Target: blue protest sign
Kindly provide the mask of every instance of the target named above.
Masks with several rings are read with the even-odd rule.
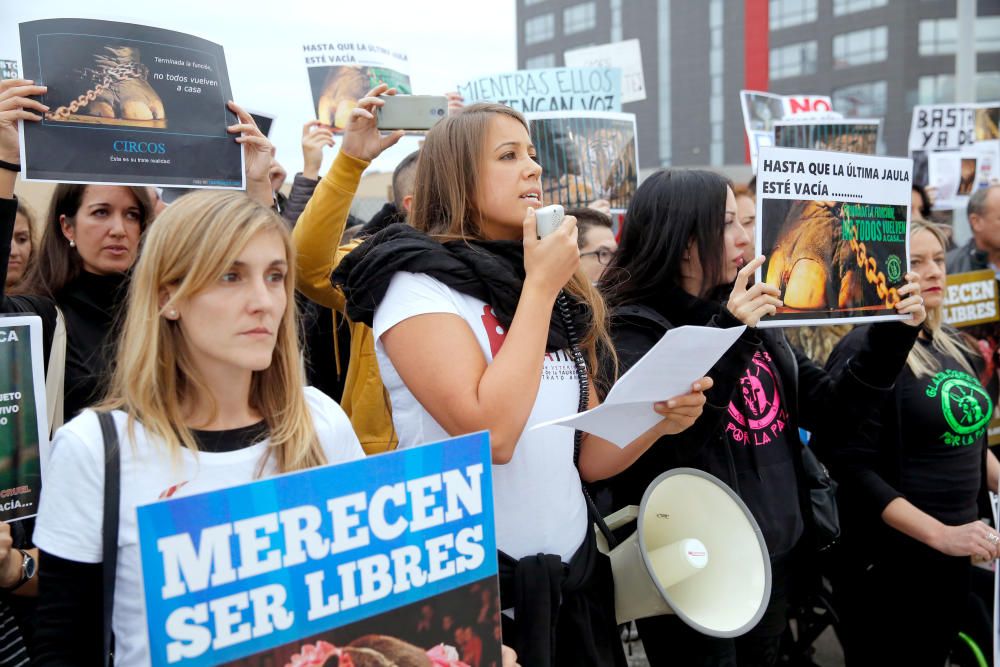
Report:
[[[279,476],[236,487],[154,503],[138,508],[138,524],[152,665],[305,664],[303,655],[350,655],[350,650],[370,650],[375,636],[381,651],[410,649],[460,655],[439,643],[465,645],[466,629],[481,640],[476,650],[499,661],[496,550],[492,501],[491,461],[488,434],[480,433],[348,463]],[[446,610],[453,620],[443,630],[427,627],[426,616],[443,616]]]

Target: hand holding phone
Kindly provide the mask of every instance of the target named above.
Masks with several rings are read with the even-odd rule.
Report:
[[[412,95],[382,96],[384,104],[378,109],[377,128],[385,131],[394,130],[425,131],[429,130],[439,121],[446,117],[448,112],[448,98],[444,96]]]

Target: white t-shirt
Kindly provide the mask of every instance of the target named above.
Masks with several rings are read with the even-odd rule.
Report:
[[[267,447],[267,440],[236,451],[215,453],[183,451],[175,464],[166,448],[150,440],[139,422],[135,427],[135,441],[129,440],[124,411],[113,412],[121,445],[121,480],[117,570],[113,617],[116,665],[127,667],[150,665],[137,524],[137,507],[164,497],[191,495],[257,480],[257,466]],[[87,409],[57,432],[41,495],[34,540],[42,551],[76,562],[97,563],[102,561],[102,537],[104,474],[104,444],[97,413]],[[346,415],[334,401],[314,388],[305,388],[306,396],[320,443],[330,464],[360,459],[365,455]],[[276,473],[272,458],[264,470],[265,477]]]
[[[578,472],[573,462],[573,429],[555,426],[529,431],[531,425],[571,414],[579,408],[579,383],[576,367],[568,351],[547,354],[543,362],[542,377],[535,403],[509,463],[492,466],[498,548],[515,559],[539,553],[558,554],[567,563],[582,543],[587,529],[587,510]],[[400,447],[416,446],[450,437],[407,388],[385,352],[381,342],[381,335],[400,322],[414,316],[432,313],[448,313],[460,316],[473,331],[487,362],[491,364],[506,335],[488,304],[456,291],[426,274],[397,272],[375,314],[373,325],[377,357],[384,385],[389,393]]]

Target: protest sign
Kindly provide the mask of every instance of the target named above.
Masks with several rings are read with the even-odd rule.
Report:
[[[909,268],[908,238],[909,208],[911,201],[911,160],[900,158],[885,158],[835,152],[768,147],[761,150],[757,182],[756,252],[768,258],[756,277],[779,288],[784,305],[773,315],[762,320],[758,326],[794,326],[812,324],[858,323],[882,319],[901,319],[894,307],[901,299],[898,291]]]
[[[619,68],[621,72],[622,94],[622,104],[645,100],[646,94],[640,43],[640,39],[631,39],[618,42],[564,51],[564,62],[567,67]]]
[[[984,324],[1000,320],[1000,305],[998,301],[996,277],[992,270],[985,270],[947,275],[945,299],[943,309],[943,318],[947,324],[961,328]]]
[[[977,189],[988,186],[991,173],[996,174],[997,159],[995,142],[983,142],[967,146],[959,150],[926,153],[927,175],[927,185],[934,188],[936,192],[934,209],[949,210],[965,205],[969,196]]]
[[[979,377],[980,382],[984,387],[1000,379],[1000,302],[1000,286],[992,269],[948,275],[943,310],[944,321],[948,324],[962,329],[963,333],[975,341],[976,348],[985,362]],[[1000,405],[996,405],[988,429],[988,443],[991,447],[1000,443]]]
[[[406,654],[422,656],[448,653],[440,642],[453,643],[475,635],[482,645],[482,666],[500,661],[496,544],[492,503],[491,457],[488,434],[480,433],[346,463],[285,475],[208,493],[172,499],[138,507],[138,525],[152,665],[300,664],[303,656],[323,655],[315,664],[395,664],[421,664],[400,659]],[[427,618],[451,617],[452,625],[425,627]],[[367,650],[372,662],[357,662]]]
[[[780,147],[838,151],[871,155],[876,154],[881,121],[877,119],[818,120],[814,119],[779,121],[773,123],[774,140],[773,145]]]
[[[974,144],[976,140],[975,123],[975,110],[972,104],[919,104],[913,108],[913,115],[910,120],[910,135],[907,143],[913,163],[913,183],[922,187],[929,185],[929,154],[944,151],[955,151]],[[938,208],[937,201],[934,208]]]
[[[237,119],[226,107],[226,101],[233,99],[222,46],[190,35],[129,23],[65,18],[20,23],[19,28],[24,77],[49,87],[40,100],[51,108],[40,123],[24,123],[21,138],[22,172],[27,180],[240,189],[245,187],[242,148],[226,130]]]
[[[48,454],[48,436],[41,320],[38,316],[0,316],[0,521],[11,522],[36,515],[41,483],[42,458]]]
[[[910,151],[934,151],[959,149],[975,142],[975,111],[972,104],[941,105],[918,105],[913,108],[908,144]]]
[[[808,117],[816,119],[841,118],[840,114],[833,112],[830,97],[814,95],[794,95],[784,96],[760,91],[740,90],[741,105],[749,146],[752,167],[756,171],[759,148],[774,145],[774,123],[799,117]]]
[[[975,140],[978,142],[1000,139],[1000,103],[996,102],[981,104],[975,110]]]
[[[558,111],[621,111],[621,71],[616,68],[562,68],[523,70],[477,78],[457,86],[466,104],[478,102],[494,102],[503,104],[523,113]]]
[[[0,80],[14,79],[18,78],[18,65],[16,60],[0,59]]]
[[[585,206],[598,199],[609,200],[613,211],[624,211],[638,187],[638,172],[635,118],[634,114],[595,112],[552,112],[527,114],[531,129],[531,137],[536,150],[536,160],[542,167],[543,204],[559,203],[567,207]]]
[[[396,89],[399,94],[412,94],[409,73],[409,59],[407,54],[387,45],[361,40],[348,41],[320,41],[303,44],[304,60],[307,67],[312,97],[318,120],[330,126],[335,131],[343,131],[356,104],[368,91],[383,82]]]

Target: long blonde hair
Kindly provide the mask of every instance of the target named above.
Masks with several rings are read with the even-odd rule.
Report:
[[[327,463],[319,443],[303,390],[304,374],[299,352],[294,294],[294,252],[287,228],[279,216],[240,193],[202,192],[188,195],[171,205],[149,229],[130,284],[128,306],[108,395],[98,409],[127,411],[129,434],[134,439],[135,421],[141,422],[148,434],[165,442],[172,455],[179,455],[182,446],[197,452],[197,443],[185,421],[183,406],[190,401],[209,401],[214,412],[219,409],[199,370],[192,361],[179,323],[163,317],[166,311],[213,284],[233,264],[249,241],[258,234],[270,231],[281,236],[290,269],[285,281],[287,304],[278,328],[272,362],[268,368],[253,372],[249,400],[250,406],[262,415],[269,431],[269,450],[260,467],[272,456],[280,473],[299,470]],[[174,294],[161,304],[169,286]]]
[[[943,305],[933,308],[927,308],[927,315],[923,326],[931,338],[931,347],[939,353],[955,360],[969,375],[976,376],[976,372],[969,361],[970,355],[978,355],[978,351],[974,350],[957,330],[943,324]],[[918,343],[913,346],[907,358],[907,365],[915,377],[932,376],[941,369],[939,362],[927,347]],[[920,219],[912,219],[910,225],[910,234],[911,238],[921,231],[927,231],[934,235],[943,249],[947,247],[947,238],[941,228],[935,223]]]
[[[462,111],[437,123],[427,135],[418,160],[414,186],[414,203],[408,220],[412,226],[441,240],[486,239],[482,230],[482,217],[475,205],[475,197],[479,189],[480,172],[485,160],[486,138],[490,121],[498,115],[514,119],[530,132],[527,122],[521,114],[507,106],[491,103],[479,103],[465,107]],[[614,348],[608,332],[608,312],[603,298],[581,269],[577,270],[565,288],[569,295],[589,306],[593,316],[580,344],[592,373],[597,371],[599,350],[614,360]]]

